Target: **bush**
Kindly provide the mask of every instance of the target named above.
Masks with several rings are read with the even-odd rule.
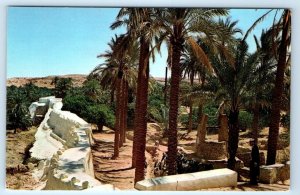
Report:
[[[217,126],[218,124],[218,119],[216,114],[218,109],[214,104],[210,103],[203,107],[203,114],[207,114],[208,116],[207,126]],[[198,112],[198,108],[197,107],[193,107],[193,113],[192,117],[193,125],[193,129],[197,128],[199,120]],[[180,115],[180,121],[187,129],[189,121],[189,114],[182,114],[184,115]]]
[[[90,104],[87,100],[86,97],[86,96],[78,94],[79,95],[68,94],[63,100],[63,110],[67,110],[76,114],[82,117],[84,117],[83,116],[82,112],[85,111]]]
[[[41,97],[48,96],[52,94],[52,90],[50,89],[39,87],[31,83],[29,83],[21,87],[11,86],[7,87],[7,116],[6,121],[7,125],[6,129],[15,129],[19,128],[23,130],[27,129],[28,127],[32,125],[30,116],[28,108],[32,102],[36,101]]]
[[[63,78],[55,77],[52,82],[55,86],[54,92],[55,90],[55,96],[59,98],[65,98],[66,94],[67,96],[67,91],[72,88],[73,82],[72,84],[72,79],[70,78]]]
[[[217,105],[215,105],[211,103],[206,105],[205,105],[203,109],[203,113],[208,115],[208,119],[207,126],[218,126],[218,118],[217,113],[218,109]]]
[[[188,128],[189,124],[189,114],[184,114],[180,115],[180,118],[179,118],[182,125],[186,128]],[[198,124],[198,118],[197,109],[193,109],[192,120],[193,124],[192,128],[195,129],[197,128]]]
[[[89,122],[97,124],[99,130],[101,131],[103,126],[104,125],[109,127],[112,128],[114,127],[115,119],[114,113],[110,107],[104,104],[100,104],[98,105],[92,105],[88,106],[86,110],[82,113],[84,118]]]
[[[24,130],[26,130],[32,124],[27,105],[22,101],[26,99],[26,97],[21,93],[17,94],[14,95],[16,96],[12,96],[8,97],[8,103],[9,101],[7,108],[7,129],[14,129],[16,134],[17,128]]]
[[[253,114],[250,113],[246,111],[240,111],[239,114],[239,128],[242,130],[247,130],[245,129],[251,128],[253,118]]]

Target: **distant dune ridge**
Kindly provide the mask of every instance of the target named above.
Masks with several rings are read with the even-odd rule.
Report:
[[[52,75],[44,77],[15,77],[7,79],[6,86],[10,86],[14,85],[18,87],[23,86],[28,83],[32,82],[35,85],[39,87],[54,88],[54,84],[51,84],[53,80],[55,77],[64,78],[72,78],[73,86],[77,87],[81,87],[86,79],[86,77],[89,75],[81,74],[69,74],[65,75]],[[165,78],[163,77],[154,77],[154,78],[159,84],[164,85],[165,81]],[[184,81],[189,82],[189,80],[187,79],[181,79]],[[193,82],[198,83],[197,79]]]
[[[39,87],[41,87],[54,88],[54,84],[51,84],[53,80],[56,76],[54,75],[50,75],[52,76],[40,77],[16,77],[7,79],[6,85],[9,86],[16,85],[14,86],[20,87],[18,86],[23,86],[28,83],[32,82],[35,85]],[[57,77],[62,78],[72,78],[73,84],[76,87],[80,87],[86,79],[87,75],[81,74],[69,74],[67,75],[57,75]]]

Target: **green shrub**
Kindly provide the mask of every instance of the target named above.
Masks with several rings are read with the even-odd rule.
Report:
[[[18,93],[14,95],[16,96],[8,96],[7,115],[7,129],[14,129],[16,134],[17,128],[24,130],[26,130],[32,124],[27,105],[22,101],[25,101],[26,100],[26,96],[22,93]]]
[[[208,119],[207,126],[218,126],[218,119],[217,115],[218,107],[215,105],[211,103],[206,105],[203,108],[203,113],[208,115]]]
[[[54,90],[55,94],[56,97],[61,98],[65,98],[65,97],[67,94],[68,90],[70,90],[71,89],[73,84],[72,82],[72,78],[63,78],[55,77],[52,82],[55,86]]]
[[[239,114],[239,126],[241,130],[245,130],[249,128],[251,128],[253,118],[253,114],[250,113],[246,111],[240,111]]]
[[[184,114],[180,115],[180,121],[182,125],[186,128],[188,128],[189,124],[189,114]],[[192,128],[195,129],[197,128],[198,124],[198,115],[195,113],[198,113],[193,111],[192,120],[193,124]]]
[[[81,112],[85,111],[90,104],[90,102],[88,102],[86,96],[78,94],[77,95],[69,94],[63,99],[63,110],[67,110],[80,116],[81,117],[83,117],[83,113]]]
[[[41,97],[52,95],[52,90],[50,89],[39,87],[33,84],[34,83],[29,83],[21,87],[11,86],[7,87],[7,117],[6,119],[7,129],[16,129],[18,128],[24,130],[28,128],[28,127],[32,125],[30,116],[28,108],[32,102],[36,101]]]
[[[261,128],[268,127],[270,122],[270,109],[266,109],[265,107],[265,109],[261,109],[260,111],[259,120],[259,127]]]
[[[88,122],[97,124],[98,128],[101,128],[98,130],[102,130],[103,125],[113,128],[114,127],[115,119],[114,113],[110,107],[104,104],[100,104],[96,105],[92,105],[88,106],[86,110],[82,113],[84,118],[88,121]]]
[[[217,126],[218,124],[218,119],[216,114],[218,109],[213,103],[208,103],[210,104],[206,104],[203,108],[203,114],[207,114],[208,116],[207,126]],[[193,125],[193,129],[197,128],[199,120],[198,108],[197,107],[193,107],[193,113],[192,117]],[[181,115],[180,116],[180,121],[184,127],[185,126],[187,129],[189,121],[189,114],[183,114]]]

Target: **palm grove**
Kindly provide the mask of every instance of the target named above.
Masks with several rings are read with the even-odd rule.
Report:
[[[185,124],[188,134],[199,122],[203,113],[214,115],[216,112],[227,115],[229,123],[228,160],[227,167],[234,170],[239,139],[239,131],[243,128],[251,129],[251,135],[257,143],[259,131],[262,127],[269,126],[269,133],[267,159],[267,164],[274,164],[276,159],[276,151],[280,125],[289,125],[289,109],[291,14],[289,10],[269,10],[255,22],[247,32],[243,32],[238,27],[238,21],[232,21],[229,16],[230,10],[225,9],[145,8],[121,8],[111,28],[126,27],[126,33],[114,36],[108,44],[109,49],[97,57],[104,59],[104,63],[96,67],[88,76],[82,87],[74,87],[71,80],[54,78],[55,89],[51,91],[44,89],[38,95],[54,94],[63,98],[64,108],[79,115],[89,122],[96,124],[100,132],[104,125],[113,129],[115,133],[113,158],[118,158],[120,149],[126,140],[126,131],[129,127],[133,127],[134,131],[132,157],[132,166],[135,170],[135,183],[144,179],[147,122],[155,121],[162,127],[164,136],[168,138],[167,165],[168,175],[177,174],[177,161],[178,123]],[[8,87],[7,120],[11,128],[25,128],[30,125],[26,117],[25,108],[21,100],[25,99],[28,87],[35,88],[29,85],[20,88]],[[172,76],[164,86],[150,76],[150,60],[155,60],[163,45],[167,46],[168,56],[167,63]],[[273,24],[262,31],[260,37],[248,37],[249,33],[265,18],[271,17],[270,13],[275,13]],[[256,44],[256,50],[250,53],[246,38]],[[181,106],[189,107],[190,111],[188,115],[182,115],[179,110]],[[217,117],[208,121],[212,125],[218,125]],[[27,102],[36,100],[32,98]]]

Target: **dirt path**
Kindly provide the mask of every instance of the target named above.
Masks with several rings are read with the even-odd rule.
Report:
[[[104,133],[94,133],[93,136],[95,140],[95,145],[92,149],[93,159],[94,161],[95,175],[97,179],[104,183],[108,183],[113,185],[121,190],[134,190],[134,169],[131,168],[132,141],[128,140],[127,141],[124,146],[120,148],[120,158],[113,160],[111,158],[113,154],[113,146],[114,136],[113,131],[107,131]],[[290,189],[289,180],[284,184],[280,183],[274,184],[261,184],[261,183],[257,186],[252,186],[245,182],[239,182],[237,188],[221,188],[203,189],[200,191],[286,191]],[[190,145],[194,142],[191,140],[187,141],[181,140],[180,141],[179,145],[182,146],[186,144]],[[194,138],[195,134],[196,135],[194,131],[188,136]],[[148,172],[147,175],[151,175]],[[150,155],[145,155],[148,157]]]
[[[95,140],[95,144],[92,149],[95,173],[95,177],[102,182],[112,184],[116,187],[122,190],[134,189],[134,169],[131,168],[131,164],[132,142],[128,140],[120,149],[120,153],[119,158],[115,159],[110,159],[113,155],[113,151],[114,143],[113,144],[114,137],[114,133],[94,133],[93,136]]]

